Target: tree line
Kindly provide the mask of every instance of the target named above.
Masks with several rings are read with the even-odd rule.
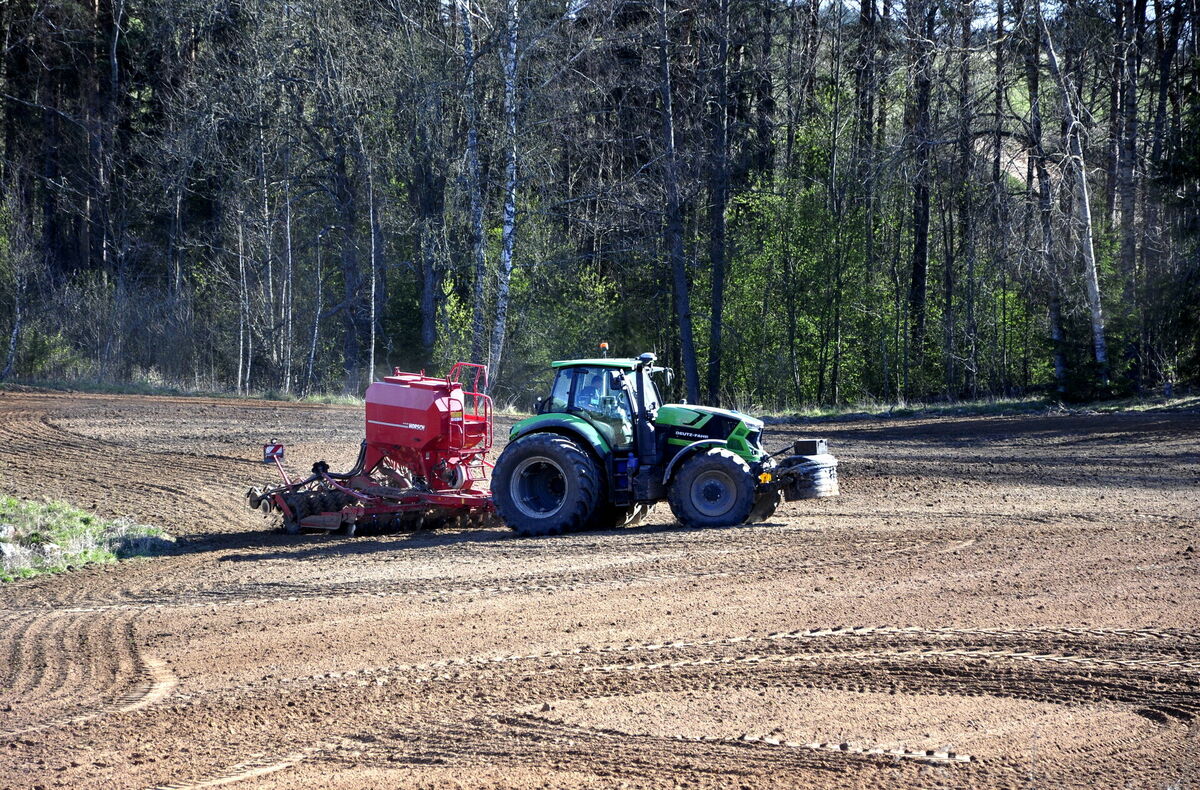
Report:
[[[1197,0],[698,0],[11,0],[0,6],[0,379],[85,378],[274,393],[355,392],[392,366],[440,371],[457,358],[487,363],[498,396],[525,399],[545,383],[549,359],[593,355],[600,340],[629,355],[652,349],[677,369],[677,398],[750,407],[1047,392],[1074,398],[1163,391],[1200,382],[1200,34]]]

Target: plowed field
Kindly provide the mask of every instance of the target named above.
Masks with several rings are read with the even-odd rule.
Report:
[[[179,539],[177,553],[0,586],[0,787],[612,787],[1193,787],[1200,781],[1200,414],[1192,412],[882,420],[768,428],[767,445],[823,434],[840,460],[841,498],[787,504],[766,524],[710,531],[682,530],[663,506],[635,529],[520,540],[504,529],[287,536],[242,503],[244,489],[272,477],[255,456],[268,438],[284,441],[297,471],[324,457],[335,467],[350,465],[361,437],[361,409],[232,400],[0,392],[0,488],[160,525]]]

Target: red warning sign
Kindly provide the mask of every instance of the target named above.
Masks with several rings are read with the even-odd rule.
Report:
[[[263,463],[273,463],[277,459],[282,463],[285,458],[285,449],[283,444],[275,443],[268,443],[263,445]]]

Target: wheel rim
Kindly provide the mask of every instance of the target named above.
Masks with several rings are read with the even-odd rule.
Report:
[[[722,470],[707,470],[699,475],[692,483],[690,497],[693,506],[698,512],[707,517],[717,517],[725,515],[734,507],[736,496],[736,485],[731,476]]]
[[[566,497],[566,477],[561,467],[552,459],[545,457],[533,457],[522,461],[514,471],[510,484],[510,495],[517,508],[527,517],[541,519],[553,516],[562,508]]]

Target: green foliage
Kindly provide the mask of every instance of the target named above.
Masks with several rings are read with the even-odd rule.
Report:
[[[515,6],[488,0],[472,6],[478,36],[472,91],[466,91],[461,35],[448,39],[439,3],[311,3],[298,15],[277,1],[212,5],[145,0],[127,8],[121,31],[77,2],[45,5],[45,13],[10,15],[5,59],[13,100],[0,105],[12,181],[0,187],[0,356],[23,306],[14,375],[20,379],[179,392],[234,390],[353,400],[370,374],[398,366],[441,373],[493,333],[507,152],[519,151],[517,237],[506,340],[494,395],[521,408],[546,386],[549,360],[592,354],[603,340],[618,354],[649,350],[679,368],[682,342],[664,239],[667,175],[657,57],[657,33],[641,6],[601,2],[567,18],[558,7],[522,4],[515,141],[508,136],[503,73],[493,38]],[[720,29],[713,4],[668,8],[674,119],[691,319],[702,382],[712,361],[713,284],[711,260],[715,109],[729,99],[727,267],[719,400],[758,409],[1055,390],[1048,310],[1052,292],[1062,302],[1069,396],[1083,398],[1200,381],[1200,325],[1196,319],[1200,102],[1194,51],[1179,48],[1171,73],[1159,74],[1158,35],[1146,35],[1130,62],[1140,64],[1137,270],[1120,270],[1120,232],[1101,209],[1119,173],[1104,171],[1118,131],[1108,121],[1106,81],[1084,80],[1084,110],[1112,384],[1097,388],[1069,182],[1063,175],[1062,112],[1056,82],[1041,63],[1040,112],[1053,185],[1050,254],[1044,257],[1036,200],[1025,181],[1033,98],[1023,62],[1030,25],[1010,25],[997,37],[981,9],[939,9],[930,38],[911,35],[903,10],[877,18],[873,38],[862,37],[857,15],[839,7],[770,3],[737,8],[729,23],[732,59],[726,85],[716,85]],[[913,349],[914,59],[928,46],[931,67],[930,225],[925,338]],[[1111,74],[1104,60],[1118,42],[1110,5],[1047,8],[1051,32],[1081,75]],[[468,206],[483,205],[487,265],[477,306]],[[422,277],[437,279],[434,347],[423,347]],[[482,193],[469,194],[466,120],[475,115]],[[102,50],[117,83],[92,96],[94,56]],[[1001,117],[992,117],[998,52],[1004,54]],[[80,134],[71,118],[105,118],[104,135]],[[962,49],[959,13],[976,13],[973,40]],[[992,134],[1002,132],[999,184],[992,184]],[[1154,116],[1158,86],[1172,88],[1163,124]],[[321,315],[310,382],[307,362],[314,316]],[[964,163],[956,137],[964,118],[971,143]],[[476,308],[486,316],[485,338],[474,337]],[[960,54],[968,53],[965,95],[959,86]],[[370,262],[383,286],[369,295]],[[364,372],[374,334],[376,371]],[[1165,156],[1151,163],[1156,133]]]
[[[34,502],[10,496],[0,496],[0,582],[60,571],[86,564],[164,553],[172,549],[174,541],[157,528],[135,524],[124,519],[108,520],[60,502]]]
[[[17,363],[15,371],[17,378],[29,380],[50,380],[78,375],[87,371],[87,364],[81,357],[78,350],[62,332],[34,325],[22,332],[19,342]]]
[[[623,304],[618,284],[610,277],[594,269],[575,270],[559,264],[549,263],[516,268],[513,275],[509,335],[511,339],[505,378],[507,385],[501,388],[499,395],[525,407],[548,388],[551,375],[549,363],[553,360],[598,355],[598,342],[608,340],[616,353],[632,353],[636,341],[621,331],[633,324],[626,321],[630,305]]]

